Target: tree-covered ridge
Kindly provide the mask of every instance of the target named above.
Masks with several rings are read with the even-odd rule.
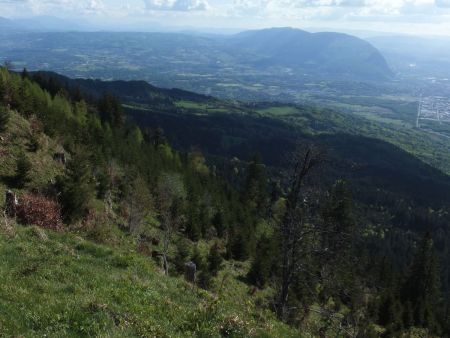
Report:
[[[191,261],[197,265],[197,285],[219,296],[231,297],[236,292],[251,303],[250,315],[259,318],[258,328],[274,320],[260,315],[261,309],[273,311],[279,319],[313,336],[391,336],[409,332],[430,332],[435,335],[448,335],[447,305],[441,294],[438,262],[433,253],[433,242],[428,236],[417,249],[410,245],[416,242],[417,236],[412,234],[409,241],[401,241],[416,258],[404,257],[410,267],[404,271],[393,264],[380,248],[380,234],[364,224],[363,209],[353,203],[348,183],[342,180],[324,179],[324,184],[317,185],[327,161],[323,150],[310,142],[292,153],[294,169],[286,173],[285,180],[277,182],[258,156],[239,164],[238,174],[227,183],[216,167],[208,165],[199,148],[185,153],[174,151],[161,128],[140,128],[128,119],[119,100],[107,93],[99,98],[89,97],[79,91],[68,91],[62,87],[49,93],[34,82],[28,73],[12,74],[2,67],[0,79],[2,135],[1,148],[1,193],[12,188],[20,198],[14,219],[25,225],[34,224],[68,233],[73,232],[91,241],[101,242],[114,249],[103,255],[102,247],[81,243],[66,245],[68,252],[85,249],[94,256],[109,257],[118,269],[152,255],[163,274],[172,276],[184,273],[184,263]],[[142,291],[121,289],[115,301],[98,293],[101,299],[87,307],[99,315],[88,322],[89,329],[113,320],[120,335],[123,320],[107,310],[132,311],[134,297],[142,297]],[[227,324],[220,315],[213,315],[210,326],[179,326],[163,333],[188,331],[198,335],[242,337],[264,335],[236,317]],[[47,325],[46,330],[55,335],[66,324],[68,331],[76,331],[82,324],[72,321],[70,316],[61,316],[61,322],[52,322],[45,318],[17,324],[22,332]],[[147,323],[141,312],[131,323],[136,328],[127,333],[132,336],[153,335],[158,324],[154,318]],[[29,266],[18,279],[39,275],[39,267]],[[281,325],[276,331],[266,330],[269,336],[289,335],[289,329]],[[4,232],[14,232],[12,215],[4,217]],[[421,298],[416,297],[409,281],[414,280],[423,286]],[[132,258],[114,258],[115,249],[129,251]],[[191,321],[203,321],[203,313],[193,312]],[[125,307],[116,307],[111,302],[121,302],[122,297],[127,298]],[[1,268],[8,272],[13,261],[9,253],[9,262]],[[25,250],[36,260],[33,244]],[[20,305],[9,301],[8,306],[15,312]],[[56,317],[60,308],[49,309]],[[79,240],[67,234],[69,242]],[[143,305],[136,300],[136,312]]]

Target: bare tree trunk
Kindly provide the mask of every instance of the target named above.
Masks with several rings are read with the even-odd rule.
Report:
[[[168,254],[170,243],[170,235],[171,237],[170,229],[170,225],[168,224],[170,215],[165,218],[164,238],[163,239],[163,253],[162,251],[163,257],[163,266],[165,275],[167,276],[169,275],[169,271]]]
[[[303,227],[302,214],[298,211],[301,209],[300,196],[303,184],[305,179],[315,167],[323,161],[323,153],[311,146],[302,151],[300,151],[295,155],[296,161],[291,180],[291,188],[286,203],[286,210],[280,228],[280,235],[282,258],[281,264],[282,268],[280,287],[277,303],[277,315],[281,320],[285,320],[287,315],[286,310],[289,297],[289,292],[292,282],[294,274],[298,267],[298,260],[299,250],[302,244],[304,228]]]

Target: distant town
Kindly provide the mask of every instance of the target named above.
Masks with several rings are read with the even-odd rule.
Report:
[[[429,120],[438,122],[443,123],[450,123],[450,98],[446,97],[436,96],[430,96],[426,97],[421,97],[419,103],[417,121],[417,127],[420,127],[420,120]]]

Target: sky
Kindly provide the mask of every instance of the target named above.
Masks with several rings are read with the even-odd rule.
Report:
[[[233,29],[243,29],[282,26],[316,29],[325,28],[339,31],[357,30],[450,36],[450,0],[0,0],[0,16],[11,18],[27,16],[49,15],[82,22],[90,22],[102,27],[117,30],[146,30],[156,26],[191,28],[203,28],[207,27]]]

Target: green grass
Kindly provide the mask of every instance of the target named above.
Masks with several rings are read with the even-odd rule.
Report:
[[[357,116],[358,114],[342,113],[330,110],[312,109],[304,109],[281,105],[275,105],[272,107],[266,107],[258,112],[265,112],[265,115],[272,116],[295,126],[305,134],[312,135],[340,133],[345,133],[353,135],[359,135],[381,139],[397,146],[425,162],[439,169],[445,173],[450,175],[450,145],[447,138],[423,130],[419,130],[397,119],[395,124],[389,117],[376,116],[368,113],[363,116]],[[289,113],[295,109],[297,113]]]
[[[296,107],[288,106],[273,106],[275,107],[271,107],[257,110],[258,112],[263,114],[266,115],[273,116],[292,115],[300,113]]]
[[[111,247],[95,244],[69,233],[57,233],[33,227],[14,226],[13,231],[1,230],[0,235],[0,336],[11,337],[176,337],[249,337],[298,337],[299,333],[275,320],[270,312],[256,309],[253,301],[246,291],[247,286],[231,275],[223,290],[216,295],[197,289],[193,290],[181,278],[165,277],[150,259],[139,255],[129,248],[119,250]]]
[[[197,114],[208,113],[225,113],[229,111],[228,107],[225,107],[221,105],[214,105],[210,103],[202,103],[191,101],[178,101],[174,104],[179,108],[181,108],[196,112]]]
[[[190,109],[205,109],[207,108],[207,104],[195,102],[193,101],[179,101],[175,103],[177,107],[181,108]]]

